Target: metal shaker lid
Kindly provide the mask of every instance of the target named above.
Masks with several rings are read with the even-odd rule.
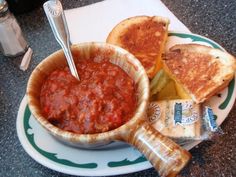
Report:
[[[0,13],[3,13],[7,11],[8,9],[8,5],[6,1],[4,0],[0,0]]]

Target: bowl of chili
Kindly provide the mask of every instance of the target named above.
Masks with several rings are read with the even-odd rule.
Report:
[[[125,50],[116,46],[104,43],[99,43],[91,42],[72,45],[71,48],[73,57],[80,77],[80,81],[77,80],[70,74],[63,51],[59,50],[46,58],[34,69],[28,81],[26,93],[29,107],[36,120],[50,133],[56,138],[65,143],[82,148],[95,148],[113,141],[124,141],[136,147],[139,151],[143,153],[146,157],[158,171],[161,176],[173,175],[174,176],[186,165],[190,158],[190,154],[172,141],[166,137],[162,135],[150,125],[146,119],[146,110],[148,105],[149,95],[149,81],[146,73],[140,62],[131,54]]]

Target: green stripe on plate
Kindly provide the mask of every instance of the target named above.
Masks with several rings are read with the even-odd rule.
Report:
[[[219,109],[223,109],[222,110],[226,108],[230,101],[233,94],[234,89],[235,85],[235,77],[233,80],[232,79],[230,83],[229,83],[227,95],[226,99],[220,104]]]
[[[131,165],[147,161],[147,160],[143,155],[141,156],[136,159],[132,161],[131,161],[127,159],[125,159],[121,161],[117,161],[109,162],[107,165],[110,167],[117,167]]]
[[[51,153],[41,149],[41,148],[37,146],[34,140],[34,134],[30,134],[29,135],[28,130],[33,128],[29,126],[29,121],[31,114],[31,113],[29,109],[28,104],[25,109],[24,116],[24,130],[27,138],[30,143],[34,148],[37,151],[42,155],[48,159],[49,159],[60,164],[61,164],[72,167],[83,168],[88,168],[90,169],[97,168],[97,163],[91,163],[79,164],[72,162],[68,160],[63,159],[59,159],[55,156],[58,154],[54,153]]]
[[[204,38],[200,36],[193,34],[195,35],[190,34],[176,33],[169,33],[168,36],[176,36],[182,38],[191,38],[193,41],[194,42],[198,41],[203,42],[205,42],[209,44],[213,47],[217,49],[221,49],[221,47],[214,42],[206,38]]]

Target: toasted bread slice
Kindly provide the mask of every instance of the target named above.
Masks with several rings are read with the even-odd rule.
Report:
[[[167,18],[155,16],[151,17],[147,16],[136,16],[124,20],[114,27],[105,41],[112,44],[117,45],[127,50],[138,58],[144,67],[149,77],[152,78],[155,74],[161,67],[161,57],[164,50],[164,46],[167,39],[168,33],[168,29],[169,21]]]
[[[213,48],[197,44],[184,44],[180,45],[175,45],[167,52],[163,58],[163,67],[169,76],[177,82],[177,84],[181,85],[188,95],[197,103],[203,102],[220,91],[227,86],[230,81],[234,77],[236,69],[236,63],[235,58],[231,55],[218,49],[213,49]]]

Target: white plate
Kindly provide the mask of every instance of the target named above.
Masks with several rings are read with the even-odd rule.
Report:
[[[101,149],[92,150],[80,149],[64,145],[57,141],[42,128],[32,116],[27,105],[26,97],[24,97],[20,106],[17,118],[17,133],[21,143],[26,152],[34,159],[41,164],[47,167],[60,172],[68,174],[86,176],[100,176],[124,174],[144,170],[152,167],[150,163],[144,158],[142,154],[132,147],[124,143],[112,143]],[[229,113],[233,105],[236,96],[235,79],[230,82],[229,86],[220,93],[220,96],[215,96],[211,98],[207,104],[211,106],[217,117],[217,123],[221,124]],[[170,32],[167,44],[167,48],[175,44],[190,43],[199,43],[217,48],[223,49],[221,46],[211,40],[201,36],[193,34]],[[189,150],[198,144],[201,141],[194,141],[183,147]]]

